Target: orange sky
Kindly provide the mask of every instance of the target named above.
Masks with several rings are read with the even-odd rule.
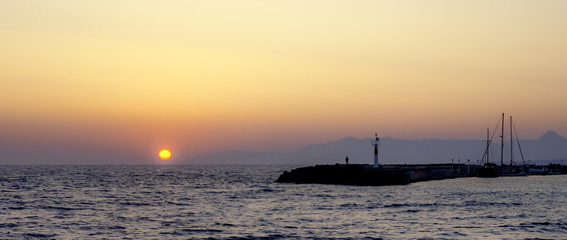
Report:
[[[159,147],[170,147],[174,153],[173,161],[224,150],[292,150],[307,144],[331,141],[347,136],[368,137],[377,131],[380,135],[407,139],[430,138],[483,139],[486,127],[494,127],[502,112],[513,115],[521,138],[536,138],[550,129],[567,137],[567,113],[565,109],[567,82],[567,1],[197,1],[133,1],[0,1],[0,163],[73,163],[85,155],[108,158],[111,163],[156,163]]]

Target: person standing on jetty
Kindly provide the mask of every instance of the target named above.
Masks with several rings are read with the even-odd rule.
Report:
[[[345,159],[346,165],[348,165],[349,159],[347,155]]]

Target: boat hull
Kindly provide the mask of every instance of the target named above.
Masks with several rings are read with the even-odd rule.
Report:
[[[495,178],[500,176],[498,170],[499,169],[493,168],[479,168],[477,173],[478,177],[485,178]]]

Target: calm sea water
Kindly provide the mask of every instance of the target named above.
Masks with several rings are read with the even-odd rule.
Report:
[[[319,238],[334,239],[356,238],[414,239],[567,239],[567,175],[498,178],[494,179],[465,178],[423,182],[400,186],[363,187],[308,184],[302,185],[273,183],[282,172],[294,168],[289,166],[0,166],[0,239],[18,239],[41,238],[68,239],[116,238],[125,239],[241,239]]]

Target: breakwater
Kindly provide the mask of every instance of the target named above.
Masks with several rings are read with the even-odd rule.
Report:
[[[302,183],[338,184],[343,185],[367,185],[372,186],[387,185],[406,184],[419,181],[436,180],[469,176],[476,176],[476,166],[461,164],[432,164],[410,165],[382,165],[378,168],[374,168],[372,165],[360,164],[337,164],[333,165],[319,165],[294,169],[289,172],[285,171],[275,182]]]
[[[366,186],[394,185],[407,184],[422,181],[437,180],[464,177],[476,177],[480,167],[478,165],[462,164],[423,164],[401,165],[381,165],[377,168],[367,164],[336,164],[334,165],[319,165],[299,168],[287,171],[280,175],[276,182],[285,183],[309,183]],[[551,166],[521,166],[516,167],[504,167],[500,169],[500,176],[516,176],[539,175],[562,174],[567,173],[567,169],[562,166],[555,168]],[[542,169],[535,172],[534,169]]]

